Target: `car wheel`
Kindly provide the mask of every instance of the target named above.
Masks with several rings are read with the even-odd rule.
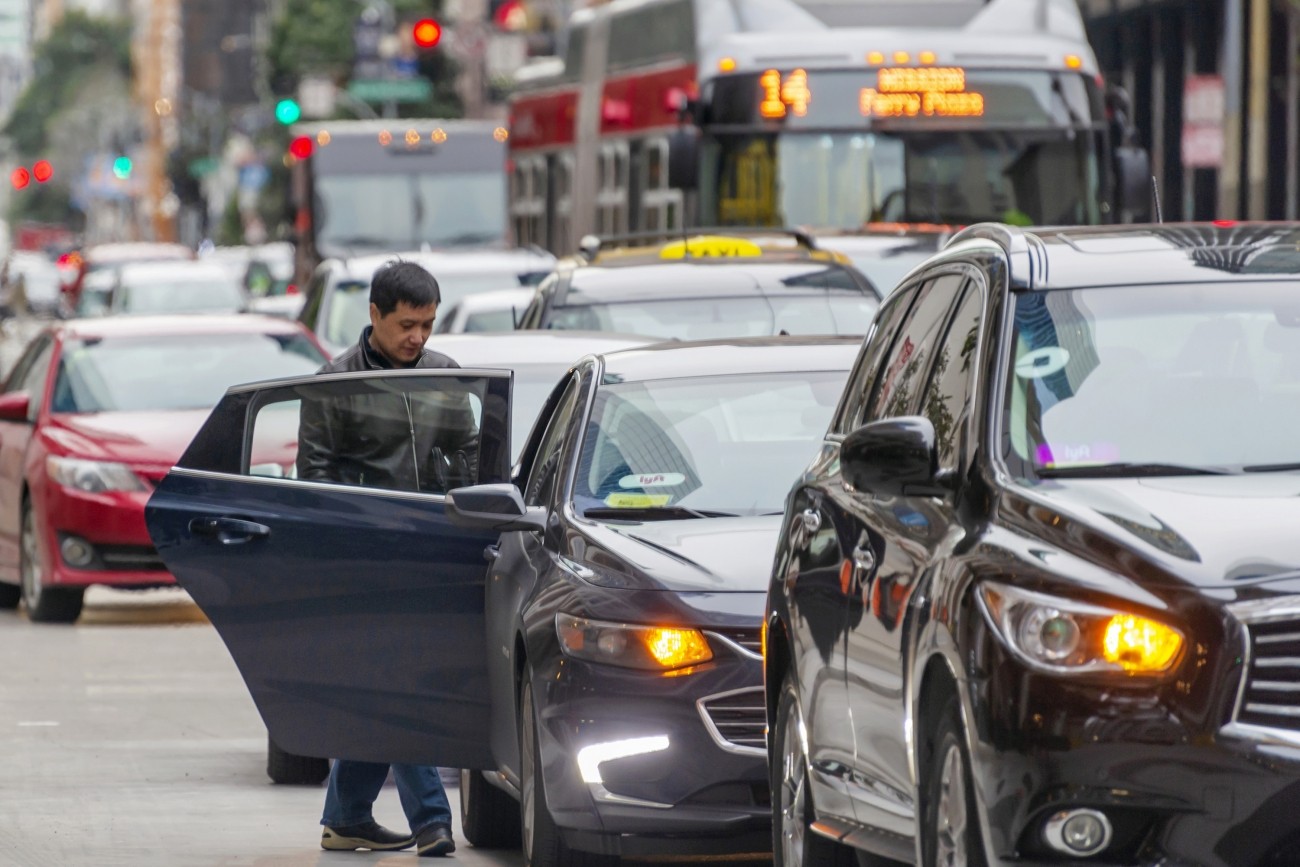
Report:
[[[985,867],[986,861],[983,850],[970,767],[957,701],[954,697],[946,703],[928,755],[925,772],[925,798],[923,808],[922,846],[924,867]]]
[[[279,784],[294,785],[318,785],[329,776],[329,760],[324,758],[302,756],[284,751],[268,734],[267,765],[267,773],[272,782]]]
[[[460,773],[460,816],[463,833],[468,842],[475,847],[487,849],[508,848],[519,848],[521,841],[520,803],[504,791],[488,782],[481,771],[462,769]]]
[[[572,850],[564,845],[560,832],[552,818],[546,801],[543,781],[540,768],[540,753],[536,711],[532,686],[532,671],[529,667],[524,676],[519,711],[521,799],[520,806],[520,827],[524,867],[615,867],[619,862],[619,858]]]
[[[58,623],[72,623],[79,617],[83,605],[84,587],[56,587],[46,586],[44,579],[45,570],[40,558],[40,541],[34,513],[29,503],[24,503],[22,515],[20,553],[21,596],[29,618],[35,622]]]
[[[783,681],[778,703],[773,743],[777,752],[770,756],[769,768],[773,805],[773,853],[774,867],[853,867],[857,862],[854,851],[812,831],[810,827],[815,815],[808,780],[808,760],[804,746],[798,702],[792,677],[788,674]]]

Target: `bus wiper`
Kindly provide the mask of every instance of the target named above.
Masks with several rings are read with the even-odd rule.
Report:
[[[1242,472],[1252,473],[1286,472],[1300,470],[1300,463],[1278,463],[1274,464],[1264,464],[1244,466]]]
[[[643,521],[666,520],[676,520],[690,518],[740,517],[738,514],[727,512],[698,510],[680,506],[647,506],[634,508],[590,508],[583,511],[584,517],[600,520],[605,519]]]
[[[1228,473],[1225,469],[1164,463],[1120,462],[1118,463],[1036,468],[1034,473],[1041,478],[1100,478],[1123,477],[1204,475],[1220,475]]]

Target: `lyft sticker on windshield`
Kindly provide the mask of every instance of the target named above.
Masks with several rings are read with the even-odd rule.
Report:
[[[619,481],[619,487],[626,489],[641,489],[657,487],[668,487],[680,485],[685,482],[685,475],[680,473],[643,473],[624,476]]]
[[[1070,359],[1070,352],[1062,346],[1040,348],[1017,358],[1015,365],[1015,374],[1021,378],[1030,379],[1042,378],[1064,370]]]
[[[1120,458],[1120,449],[1115,443],[1101,442],[1075,444],[1063,443],[1041,444],[1036,447],[1036,463],[1043,467],[1058,467],[1070,465],[1116,463]]]
[[[604,503],[611,508],[622,509],[656,508],[667,505],[672,498],[670,494],[639,494],[614,492],[606,496]]]

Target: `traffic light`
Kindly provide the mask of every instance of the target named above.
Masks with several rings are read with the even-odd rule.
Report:
[[[53,175],[53,168],[50,162],[46,160],[39,160],[33,164],[31,172],[35,180],[39,183],[44,183],[50,180]]]
[[[133,162],[130,157],[122,155],[115,158],[112,165],[112,172],[115,177],[122,180],[128,179],[132,173],[133,167]]]
[[[415,45],[421,49],[432,49],[439,43],[442,33],[441,27],[435,19],[426,18],[418,21],[413,25],[412,34]]]
[[[26,188],[30,183],[31,179],[31,175],[28,169],[20,166],[12,171],[10,177],[13,188],[20,190]]]
[[[313,151],[313,140],[309,137],[303,135],[292,140],[289,146],[289,153],[294,157],[300,160],[304,160],[310,157]]]
[[[275,117],[278,122],[285,125],[290,125],[297,122],[301,117],[301,108],[299,104],[295,99],[289,98],[279,100],[275,107]]]

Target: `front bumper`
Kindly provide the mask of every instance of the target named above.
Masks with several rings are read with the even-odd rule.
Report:
[[[150,492],[111,492],[91,494],[51,484],[46,488],[42,522],[38,511],[38,525],[47,565],[45,580],[48,585],[71,586],[107,585],[117,587],[140,588],[174,585],[175,581],[156,552],[145,525],[144,510]],[[88,562],[68,562],[62,546],[69,539],[81,540],[88,544],[91,554]]]
[[[770,800],[765,747],[761,659],[738,648],[730,648],[689,674],[666,676],[561,658],[536,671],[542,775],[551,815],[573,848],[623,855],[708,854],[770,851]],[[650,738],[663,738],[661,749],[595,762],[596,757],[619,754],[619,744]]]

